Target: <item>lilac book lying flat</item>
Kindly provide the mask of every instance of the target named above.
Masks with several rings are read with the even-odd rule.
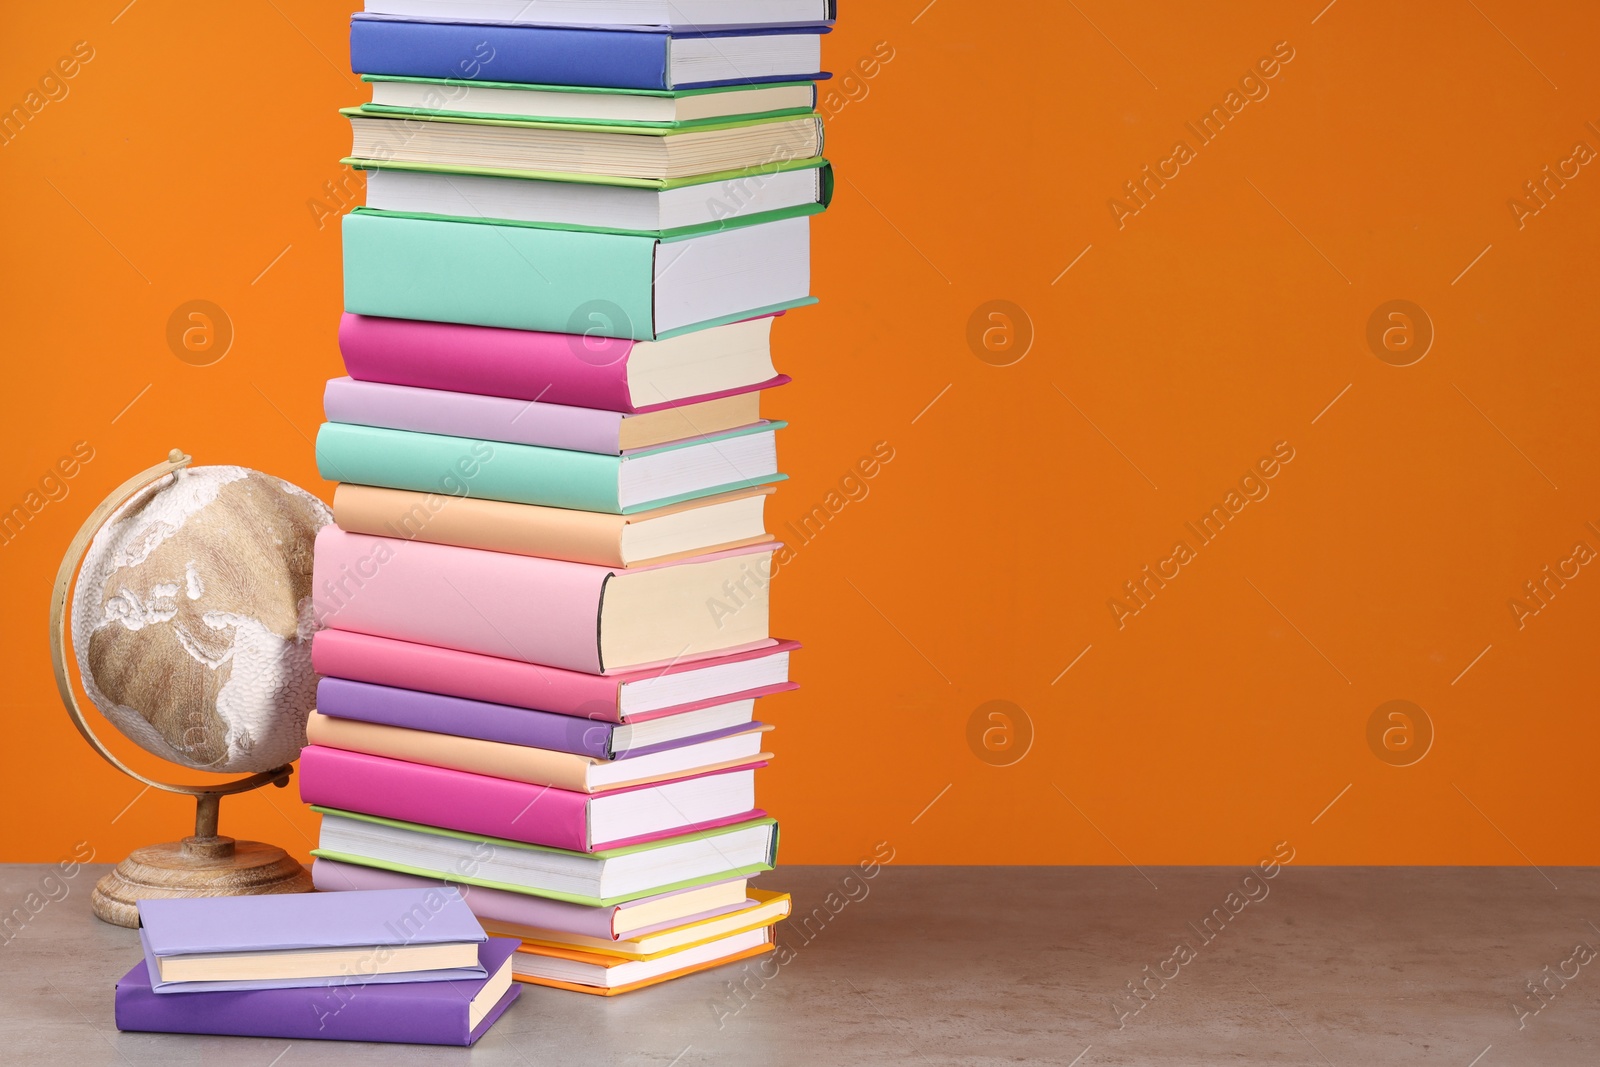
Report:
[[[153,993],[160,995],[207,991],[326,986],[346,979],[378,984],[446,981],[484,977],[476,952],[486,935],[456,888],[442,887],[425,889],[390,889],[352,894],[326,895],[311,893],[252,896],[140,900],[140,934]],[[417,963],[423,953],[460,958],[454,965],[443,967]]]
[[[333,422],[605,455],[630,455],[675,442],[709,438],[761,422],[754,397],[747,403],[734,399],[691,405],[672,405],[683,409],[675,420],[650,426],[651,417],[597,409],[343,378],[329,380],[324,390],[324,413]]]
[[[288,1040],[333,1040],[468,1046],[477,1041],[520,994],[521,986],[512,981],[510,961],[520,942],[514,939],[490,938],[479,947],[479,963],[487,977],[447,982],[365,985],[356,980],[328,982],[317,987],[186,993],[159,995],[151,989],[145,961],[140,961],[116,984],[115,1020],[118,1030],[278,1038]]]

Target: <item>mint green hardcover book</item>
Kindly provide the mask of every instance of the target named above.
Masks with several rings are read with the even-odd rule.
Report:
[[[381,214],[358,208],[343,219],[345,310],[355,314],[650,341],[815,303],[810,293],[809,224],[805,215],[710,232],[668,238],[503,224],[490,220],[461,220]]]
[[[584,869],[585,873],[597,881],[609,861],[699,841],[714,842],[720,838],[758,827],[768,828],[771,835],[763,862],[697,874],[674,882],[607,897],[555,889],[528,881],[508,882],[481,876],[478,869],[482,864],[439,863],[437,867],[420,867],[396,860],[347,853],[322,847],[311,850],[315,857],[425,877],[600,907],[604,907],[739,877],[751,877],[775,868],[779,843],[779,827],[775,818],[763,814],[747,821],[590,853],[583,853],[413,823],[313,804],[312,811],[335,820],[351,820],[400,832],[399,840],[409,843],[430,837],[441,839],[441,847],[433,849],[435,859],[449,859],[452,844],[455,850],[486,847],[516,862],[515,857],[528,856],[536,862],[541,855],[559,857]]]
[[[315,446],[319,472],[328,480],[420,492],[621,515],[784,480],[786,476],[777,471],[774,434],[784,423],[765,422],[719,434],[616,456],[332,422],[322,425]]]

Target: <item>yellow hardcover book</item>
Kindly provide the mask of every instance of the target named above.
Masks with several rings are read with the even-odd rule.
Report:
[[[789,894],[766,892],[752,888],[748,890],[747,906],[736,911],[625,939],[606,939],[575,933],[486,921],[483,928],[493,936],[520,938],[524,947],[574,950],[633,961],[652,961],[682,950],[694,948],[725,937],[774,924],[790,915],[792,902]]]

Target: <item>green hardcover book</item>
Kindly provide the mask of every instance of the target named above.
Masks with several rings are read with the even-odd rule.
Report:
[[[482,220],[565,229],[664,238],[693,236],[738,226],[823,212],[831,202],[834,185],[832,166],[822,158],[669,182],[641,184],[568,180],[533,174],[408,163],[377,164],[351,158],[344,162],[366,172],[366,210],[444,220]]]
[[[445,115],[423,110],[399,111],[356,107],[340,110],[352,123],[354,156],[383,162],[403,161],[476,167],[493,167],[600,177],[666,180],[822,156],[824,137],[820,116],[812,112],[730,120],[719,119],[678,127],[635,123],[558,121],[533,118]]]
[[[784,423],[765,422],[720,434],[614,456],[343,423],[324,423],[315,444],[319,471],[328,480],[430,493],[621,515],[784,480],[776,465],[775,433]]]
[[[357,209],[343,219],[345,309],[354,314],[652,341],[811,303],[809,220],[803,215],[668,238],[531,226],[493,221],[411,217]]]
[[[450,117],[531,119],[547,122],[573,122],[597,125],[638,125],[677,129],[760,117],[801,116],[814,111],[817,90],[812,82],[749,84],[682,90],[652,90],[603,88],[365,74],[362,79],[372,85],[373,100],[359,109],[364,112]]]
[[[600,907],[772,870],[776,862],[779,830],[775,819],[766,816],[727,826],[593,853],[581,853],[388,819],[382,817],[313,805],[312,809],[323,816],[321,837],[314,857]]]
[[[668,178],[644,178],[580,173],[509,166],[503,160],[490,164],[457,164],[352,155],[340,160],[345,165],[366,171],[404,171],[452,176],[469,175],[656,190],[672,190],[723,182],[753,182],[777,173],[821,167],[827,162],[822,156],[795,158],[784,156],[762,163],[719,171]]]

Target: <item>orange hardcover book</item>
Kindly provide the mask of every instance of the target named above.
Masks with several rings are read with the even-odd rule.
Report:
[[[513,978],[522,982],[603,996],[613,996],[658,984],[686,975],[761,955],[774,949],[772,926],[767,925],[646,961],[634,960],[565,948],[525,945],[512,956]]]
[[[345,483],[336,487],[333,508],[337,525],[348,532],[625,568],[652,565],[775,540],[764,528],[764,506],[775,488],[768,486],[732,492],[624,516]]]

